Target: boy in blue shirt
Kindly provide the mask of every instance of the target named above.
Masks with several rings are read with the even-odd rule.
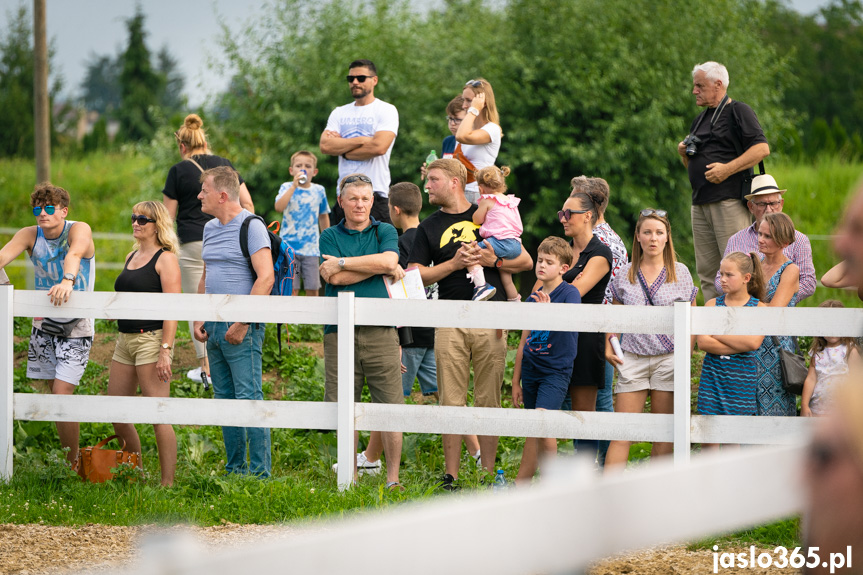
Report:
[[[523,330],[514,366],[512,385],[513,407],[519,407],[523,402],[525,409],[559,410],[568,391],[571,374],[577,351],[578,332],[554,332],[543,330]],[[581,303],[580,293],[573,285],[563,281],[562,277],[572,264],[573,255],[571,246],[563,239],[558,237],[548,237],[539,245],[536,263],[536,274],[541,286],[528,298],[526,302],[547,303]],[[526,438],[522,459],[517,478],[518,483],[530,483],[537,469],[539,460],[542,456],[556,454],[558,441],[554,438]]]
[[[317,296],[320,286],[319,263],[320,254],[319,247],[320,232],[329,227],[329,209],[325,190],[322,185],[312,183],[312,178],[318,174],[316,156],[309,151],[301,150],[291,155],[291,166],[288,171],[294,180],[282,184],[276,197],[274,209],[283,213],[280,234],[295,252],[295,271],[292,296],[299,296],[300,280],[307,296]]]

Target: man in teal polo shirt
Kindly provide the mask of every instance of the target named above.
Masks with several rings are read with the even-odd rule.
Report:
[[[345,214],[344,219],[336,225],[323,231],[320,237],[321,266],[320,273],[326,283],[325,296],[334,297],[343,291],[353,291],[357,297],[389,298],[383,276],[401,279],[405,274],[399,264],[398,233],[392,225],[378,222],[369,216],[374,199],[371,179],[362,174],[350,174],[342,180],[338,201]],[[404,404],[401,380],[399,342],[395,327],[357,326],[355,330],[354,397],[356,402],[360,401],[364,381],[368,384],[373,403]],[[372,432],[369,446],[382,444],[387,463],[387,488],[399,489],[399,467],[402,443],[402,432]],[[337,401],[338,384],[337,379],[338,349],[337,325],[327,325],[324,332],[325,374],[325,401]],[[368,461],[363,454],[361,466],[380,469],[377,453]]]

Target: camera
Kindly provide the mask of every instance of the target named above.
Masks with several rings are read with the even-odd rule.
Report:
[[[692,157],[696,155],[698,151],[698,145],[704,143],[701,139],[693,134],[690,134],[682,141],[685,146],[685,152],[687,156]]]

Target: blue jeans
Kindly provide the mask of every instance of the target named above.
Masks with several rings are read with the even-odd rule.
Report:
[[[596,412],[613,412],[613,395],[612,390],[614,371],[612,364],[606,362],[605,373],[605,387],[597,391],[596,408]],[[596,449],[596,459],[600,467],[604,467],[605,458],[609,445],[610,441],[606,440],[583,440],[573,439],[574,450],[578,452],[580,446],[584,452]],[[568,411],[572,409],[571,398],[568,394],[563,403],[562,409]]]
[[[415,378],[419,380],[421,392],[425,395],[429,395],[438,391],[436,364],[433,347],[403,347],[401,360],[407,371],[401,375],[404,395],[409,396],[413,388]]]
[[[205,322],[205,328],[208,334],[207,349],[215,399],[226,399],[263,400],[262,385],[262,347],[265,331],[264,324],[250,324],[242,342],[236,345],[228,343],[225,339],[225,333],[232,324],[224,322]],[[271,440],[269,428],[253,427],[222,427],[226,453],[226,469],[227,473],[250,474],[262,477],[269,477],[271,473]],[[246,445],[248,441],[249,462],[246,461]]]

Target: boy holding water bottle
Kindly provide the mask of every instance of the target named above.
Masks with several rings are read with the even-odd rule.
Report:
[[[513,407],[519,407],[523,402],[525,409],[559,410],[568,391],[573,364],[577,351],[578,333],[541,330],[523,330],[515,362],[512,383]],[[526,301],[530,303],[582,303],[578,289],[563,280],[563,275],[571,268],[573,256],[572,249],[564,239],[557,237],[548,237],[539,245],[536,262],[536,274],[539,285]],[[517,478],[517,483],[530,483],[537,469],[539,459],[544,455],[555,455],[558,441],[554,438],[527,438]]]
[[[282,184],[275,199],[275,209],[283,214],[279,233],[288,243],[295,253],[295,272],[293,284],[293,296],[299,295],[300,280],[307,296],[317,296],[320,286],[319,263],[320,254],[319,247],[320,232],[329,227],[329,208],[324,187],[318,184],[312,183],[312,178],[318,174],[316,156],[309,151],[301,150],[292,155],[289,171],[294,180]]]

